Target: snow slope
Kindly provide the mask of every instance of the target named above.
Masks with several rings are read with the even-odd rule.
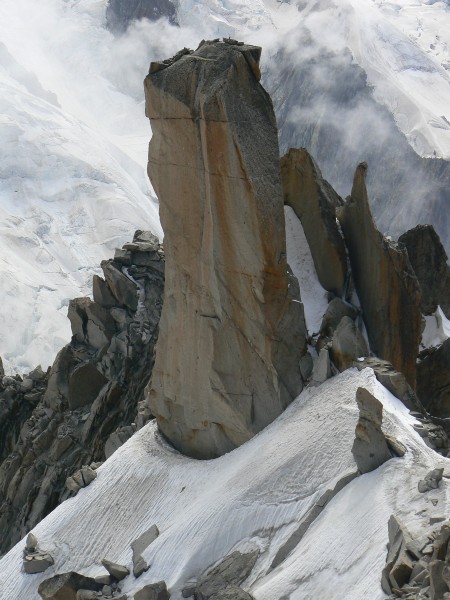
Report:
[[[428,529],[429,517],[441,514],[449,498],[449,483],[444,479],[439,490],[424,494],[418,494],[417,484],[427,471],[440,465],[450,468],[450,461],[435,454],[412,428],[414,420],[403,405],[378,383],[370,369],[359,372],[350,369],[318,387],[305,390],[276,421],[244,445],[223,457],[210,461],[198,461],[184,457],[169,447],[158,434],[154,424],[149,424],[137,433],[99,469],[97,479],[88,487],[61,505],[34,529],[42,548],[52,552],[56,564],[44,574],[26,576],[21,569],[23,540],[0,561],[0,600],[39,599],[36,591],[40,581],[57,573],[74,569],[90,575],[102,574],[101,560],[105,557],[131,567],[130,543],[154,523],[160,528],[160,536],[143,554],[152,567],[137,580],[131,575],[124,580],[122,587],[129,597],[147,583],[165,579],[174,600],[180,600],[182,587],[232,550],[258,547],[261,552],[253,572],[244,585],[259,600],[287,599],[292,600],[342,600],[381,599],[380,576],[386,558],[387,522],[393,512],[422,538]],[[359,477],[344,487],[314,521],[301,541],[277,568],[270,570],[271,563],[279,549],[296,529],[310,507],[342,478],[356,470],[351,451],[358,414],[354,394],[359,385],[371,390],[384,404],[384,430],[407,446],[406,457],[392,459],[373,472]]]
[[[45,367],[52,362],[56,353],[70,338],[70,327],[66,316],[69,299],[90,293],[92,277],[102,259],[111,257],[115,247],[129,241],[137,228],[148,228],[161,235],[156,203],[151,197],[145,171],[146,153],[150,129],[143,112],[143,104],[115,89],[101,71],[99,64],[105,69],[107,52],[113,38],[102,26],[104,2],[60,2],[49,0],[37,3],[30,0],[3,0],[0,6],[0,197],[0,287],[2,291],[0,317],[0,352],[7,371],[11,368],[27,371],[40,363]]]

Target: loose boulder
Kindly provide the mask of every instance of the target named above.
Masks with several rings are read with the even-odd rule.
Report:
[[[351,195],[342,209],[339,209],[339,217],[348,249],[355,285],[362,308],[371,349],[377,356],[392,363],[395,369],[403,373],[412,388],[416,387],[416,362],[422,330],[421,301],[420,286],[410,264],[405,247],[388,240],[376,228],[371,214],[365,181],[367,170],[367,163],[361,163],[356,170]]]
[[[150,118],[153,134],[149,149],[148,173],[159,199],[166,257],[165,292],[155,364],[148,392],[150,408],[161,430],[177,449],[192,457],[206,459],[217,457],[242,444],[275,419],[303,388],[299,359],[307,352],[305,323],[296,280],[287,269],[285,230],[276,123],[271,100],[259,82],[260,48],[227,40],[202,43],[195,52],[183,51],[170,60],[152,64],[145,82],[146,114]]]

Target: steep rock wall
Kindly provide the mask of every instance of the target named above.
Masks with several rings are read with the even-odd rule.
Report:
[[[162,431],[180,451],[197,458],[212,458],[239,446],[276,418],[302,389],[299,360],[306,351],[304,315],[296,280],[289,274],[286,259],[285,232],[276,123],[270,98],[259,83],[260,48],[229,42],[204,42],[195,53],[182,52],[169,61],[153,64],[145,81],[146,109],[153,131],[149,152],[149,175],[159,198],[166,257],[166,285],[155,366],[149,391],[150,406]]]

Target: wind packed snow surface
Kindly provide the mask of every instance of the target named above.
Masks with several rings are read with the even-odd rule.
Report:
[[[122,589],[130,597],[145,584],[165,580],[174,600],[180,600],[182,588],[231,551],[259,548],[260,555],[253,571],[243,586],[258,600],[316,600],[323,597],[332,600],[377,600],[385,597],[380,586],[381,572],[386,558],[387,526],[390,515],[394,514],[407,524],[413,535],[427,531],[430,517],[441,514],[449,500],[449,485],[444,478],[439,489],[427,494],[418,493],[417,484],[430,469],[441,466],[449,470],[450,461],[439,456],[427,446],[413,428],[414,419],[402,404],[377,382],[371,370],[348,370],[319,387],[306,389],[276,421],[244,445],[222,457],[211,461],[197,461],[180,455],[162,439],[153,422],[144,427],[99,468],[97,479],[75,497],[64,502],[34,529],[42,547],[54,556],[56,564],[43,574],[27,576],[22,569],[23,539],[0,562],[0,600],[38,600],[37,587],[43,579],[71,570],[95,576],[105,573],[100,563],[104,557],[132,568],[130,543],[155,523],[161,534],[142,555],[151,568],[136,580],[132,574],[123,581]],[[271,570],[271,564],[278,551],[297,528],[313,504],[339,481],[357,470],[351,451],[358,414],[354,393],[361,386],[369,390],[384,404],[383,430],[407,446],[405,458],[393,458],[372,473],[357,477],[335,496],[311,525],[299,543],[278,567]]]
[[[145,171],[146,149],[150,132],[142,103],[116,90],[105,75],[108,49],[113,38],[102,26],[105,1],[64,2],[53,0],[2,0],[0,7],[0,286],[2,292],[0,314],[0,352],[6,369],[30,370],[40,363],[44,368],[53,361],[55,354],[70,338],[70,327],[66,316],[69,299],[90,293],[93,274],[103,259],[112,256],[115,247],[129,241],[137,228],[150,229],[161,236],[156,203],[151,198]]]

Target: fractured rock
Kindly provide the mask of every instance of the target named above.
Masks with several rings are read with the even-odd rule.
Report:
[[[286,264],[285,230],[276,123],[270,98],[258,81],[258,64],[261,51],[259,47],[206,41],[193,53],[180,53],[177,59],[155,69],[145,80],[146,114],[150,118],[153,134],[149,149],[148,173],[159,199],[166,257],[165,294],[154,368],[148,391],[150,409],[163,433],[178,450],[193,457],[206,459],[219,456],[242,444],[275,419],[303,388],[299,359],[306,353],[306,328],[297,285]]]
[[[143,588],[134,594],[134,600],[170,600],[170,595],[167,589],[166,583],[164,581],[160,581],[160,582],[152,584],[147,585]]]
[[[319,167],[305,148],[295,149],[291,148],[287,154],[281,158],[281,172],[284,202],[292,208],[301,222],[312,256],[319,281],[323,288],[339,296],[343,296],[347,275],[347,260],[344,240],[336,222],[336,207],[344,205],[342,200],[327,181],[323,179]]]
[[[38,592],[43,600],[77,600],[77,591],[82,589],[96,592],[100,592],[103,586],[92,578],[84,576],[75,572],[67,572],[69,573],[59,574],[51,578],[45,580],[39,585]]]
[[[392,457],[385,437],[381,429],[383,407],[380,401],[375,398],[369,391],[363,388],[357,388],[356,399],[359,410],[359,419],[356,427],[354,445],[353,443],[352,452],[360,472],[365,473],[369,472],[377,468]]]
[[[362,308],[371,349],[376,355],[392,363],[395,369],[403,373],[412,389],[416,388],[416,362],[422,331],[421,300],[420,287],[409,261],[405,247],[388,240],[376,229],[370,209],[365,181],[367,170],[367,163],[361,163],[356,170],[351,195],[344,206],[338,212],[349,254],[355,285]]]
[[[367,356],[369,352],[366,341],[359,329],[350,317],[344,316],[333,334],[330,352],[331,359],[335,365],[341,372],[351,367],[357,358]]]
[[[231,586],[238,587],[250,574],[254,566],[259,555],[259,549],[248,553],[243,553],[236,551],[227,556],[217,565],[200,578],[196,587],[195,596],[196,600],[208,600]]]
[[[415,562],[421,558],[421,554],[415,542],[406,528],[394,515],[391,515],[388,525],[389,542],[388,543],[388,551],[385,568],[383,569],[381,585],[384,592],[389,594],[395,589],[399,589],[409,582],[414,572]]]
[[[358,309],[350,303],[343,300],[341,298],[335,297],[329,303],[321,324],[320,331],[320,336],[332,339],[333,334],[337,328],[343,317],[349,317],[353,321],[356,319],[359,313]]]

